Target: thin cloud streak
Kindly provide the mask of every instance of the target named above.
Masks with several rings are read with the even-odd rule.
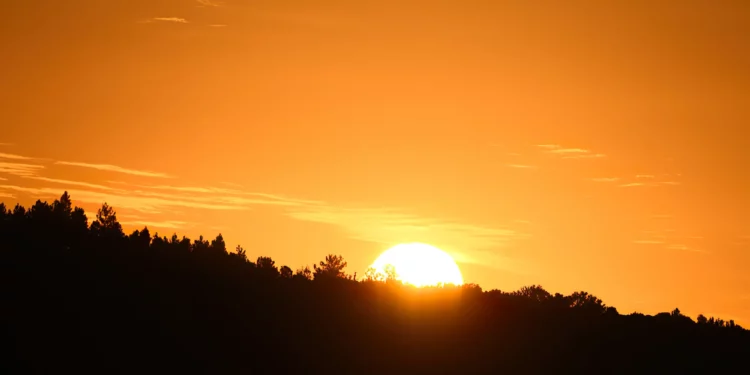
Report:
[[[186,202],[209,203],[217,203],[236,206],[239,207],[245,207],[253,205],[263,205],[290,206],[301,205],[301,203],[280,199],[249,198],[233,196],[191,196],[177,195],[165,193],[152,192],[140,190],[136,190],[131,192],[144,197],[152,197],[171,200],[180,200]]]
[[[539,167],[529,165],[515,164],[507,164],[506,166],[510,168],[521,169],[536,169]]]
[[[606,178],[591,178],[592,181],[597,182],[615,182],[620,180],[619,178],[615,177],[610,178],[604,177]]]
[[[543,149],[545,153],[553,155],[560,156],[564,159],[585,159],[602,158],[607,156],[601,153],[592,153],[592,151],[587,149],[577,148],[563,148],[562,146],[554,144],[544,144],[540,145],[537,145],[537,147]]]
[[[3,173],[16,176],[23,177],[36,176],[39,171],[45,168],[45,167],[41,165],[7,162],[0,162],[0,173]]]
[[[202,6],[209,7],[218,7],[223,5],[223,2],[221,2],[210,0],[196,0],[197,3]]]
[[[182,221],[159,221],[137,220],[132,220],[130,221],[122,221],[120,222],[122,225],[134,227],[143,227],[169,229],[181,229],[186,227],[189,223]]]
[[[7,198],[15,199],[15,196],[12,194],[8,193],[4,193],[0,192],[0,197]]]
[[[19,155],[3,153],[0,153],[0,158],[18,160],[30,160],[33,158],[24,156]]]
[[[632,242],[636,244],[646,244],[651,245],[662,244],[666,243],[664,241],[652,240],[636,240]]]
[[[77,162],[57,161],[54,163],[58,165],[74,166],[94,169],[98,170],[114,172],[127,174],[146,177],[165,178],[175,178],[172,176],[168,175],[164,173],[140,170],[129,169],[118,166],[107,164],[97,164]]]
[[[451,253],[457,261],[464,263],[478,264],[517,273],[528,273],[528,267],[497,252],[515,241],[528,238],[530,236],[512,229],[493,228],[420,217],[395,209],[342,208],[328,205],[306,206],[289,208],[286,215],[297,220],[335,225],[340,227],[349,233],[350,238],[389,246],[402,242],[423,242],[440,244],[441,248]]]
[[[219,188],[207,187],[179,186],[163,185],[130,185],[135,187],[159,190],[166,190],[179,192],[196,193],[210,193],[233,194],[240,194],[243,192],[236,190]],[[131,184],[123,183],[121,184],[125,184],[129,185]]]
[[[73,198],[73,199],[82,202],[99,205],[105,202],[115,207],[133,210],[146,213],[160,213],[166,208],[183,207],[187,208],[217,210],[245,210],[249,207],[226,204],[216,204],[183,200],[138,196],[129,193],[125,195],[84,190],[66,189]],[[58,198],[62,193],[62,189],[44,188],[31,188],[12,185],[0,185],[0,189],[17,191],[42,197]]]
[[[126,192],[124,191],[112,188],[107,186],[89,183],[79,181],[75,181],[49,178],[38,176],[25,177],[25,178],[48,182],[53,183],[64,185],[68,185],[85,187],[90,188],[111,191],[118,191],[124,193]]]
[[[706,251],[701,250],[688,247],[688,246],[681,244],[672,244],[667,246],[667,249],[672,250],[688,251],[693,252],[706,253]]]
[[[291,198],[279,195],[264,193],[240,191],[242,190],[213,187],[179,186],[165,185],[143,185],[131,184],[120,182],[111,182],[139,188],[143,189],[169,191],[184,193],[207,194],[222,194],[224,196],[203,198],[204,197],[178,196],[154,192],[150,192],[139,190],[135,190],[136,193],[140,193],[146,195],[184,199],[194,199],[216,201],[252,202],[252,204],[295,205],[312,205],[321,204],[324,202]],[[239,197],[227,197],[227,195],[243,196],[248,197],[265,198],[263,199],[250,199]]]
[[[566,149],[559,148],[555,149],[551,149],[550,151],[546,151],[553,154],[583,154],[590,153],[590,151],[585,149],[575,148],[568,148]]]
[[[186,19],[177,17],[154,17],[153,20],[155,21],[159,21],[176,23],[180,23],[185,24],[189,23]]]
[[[60,189],[47,187],[39,188],[34,188],[12,185],[0,185],[0,189],[9,190],[48,197],[58,197],[65,189],[78,200],[88,203],[99,204],[106,202],[114,206],[149,213],[159,213],[172,210],[177,207],[183,207],[197,209],[222,210],[249,210],[253,206],[268,206],[291,207],[299,206],[314,207],[323,203],[311,200],[296,199],[273,194],[241,191],[230,189],[210,187],[179,186],[161,185],[133,185],[125,183],[119,183],[124,187],[118,188],[83,182],[32,176],[27,178],[68,186]],[[87,188],[80,190],[70,189],[70,185]],[[127,188],[132,185],[135,189]]]
[[[607,156],[604,154],[599,153],[597,154],[586,154],[578,155],[564,156],[563,159],[584,159],[603,158]]]
[[[618,185],[621,187],[649,187],[670,186],[676,186],[681,184],[679,182],[671,181],[665,181],[663,182],[635,182]]]

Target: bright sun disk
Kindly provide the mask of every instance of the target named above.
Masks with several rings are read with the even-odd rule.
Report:
[[[393,265],[398,280],[418,287],[442,284],[452,284],[459,285],[463,284],[463,278],[458,266],[449,254],[433,246],[421,243],[404,243],[392,247],[381,254],[371,266],[377,273],[385,274],[386,265]]]

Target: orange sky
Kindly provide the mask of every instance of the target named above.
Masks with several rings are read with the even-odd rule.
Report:
[[[318,261],[328,253],[341,253],[360,275],[382,250],[399,242],[421,241],[440,247],[456,257],[467,281],[508,291],[534,282],[553,292],[590,291],[623,312],[664,312],[677,307],[689,315],[712,314],[750,325],[750,181],[748,177],[750,101],[750,3],[743,1],[640,1],[602,2],[519,1],[41,0],[4,4],[0,35],[0,199],[29,205],[37,196],[52,199],[67,189],[76,203],[91,211],[105,201],[115,206],[127,230],[146,225],[163,235],[214,236],[221,230],[229,244],[241,243],[251,257],[267,255],[294,268]]]

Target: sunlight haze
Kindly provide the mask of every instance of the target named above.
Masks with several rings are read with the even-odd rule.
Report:
[[[746,1],[621,1],[605,8],[596,1],[442,1],[46,0],[8,2],[0,29],[0,202],[30,206],[38,198],[54,201],[65,191],[91,218],[104,201],[114,207],[126,233],[147,226],[152,234],[213,238],[221,232],[230,250],[240,243],[251,260],[262,254],[294,269],[318,262],[324,254],[341,254],[348,262],[347,272],[362,275],[380,254],[398,243],[427,242],[449,254],[458,264],[464,282],[510,291],[532,283],[562,294],[585,289],[625,314],[635,311],[651,314],[680,308],[687,316],[714,315],[750,326],[750,174],[750,89],[750,7]]]

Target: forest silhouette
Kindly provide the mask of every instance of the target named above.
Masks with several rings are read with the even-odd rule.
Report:
[[[624,315],[589,293],[553,294],[534,284],[512,292],[496,290],[484,291],[476,284],[419,288],[399,283],[393,274],[347,275],[345,259],[332,253],[311,267],[278,266],[271,257],[257,256],[253,261],[242,246],[229,252],[221,234],[210,240],[153,234],[146,228],[125,234],[113,208],[105,203],[91,219],[65,193],[51,204],[39,200],[31,207],[0,205],[0,252],[2,259],[2,328],[5,345],[2,373],[235,373],[290,374],[294,373],[397,374],[577,373],[715,373],[739,371],[750,357],[750,333],[732,321],[699,315],[695,321],[677,309],[652,316],[636,313]]]

